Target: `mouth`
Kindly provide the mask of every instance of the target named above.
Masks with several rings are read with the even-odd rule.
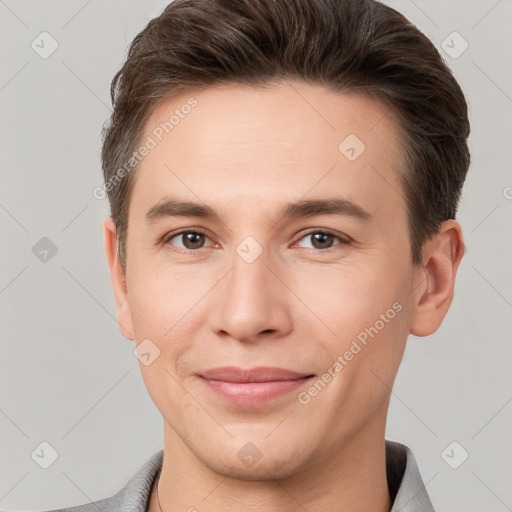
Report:
[[[265,404],[292,392],[305,385],[312,379],[314,375],[273,367],[261,367],[249,369],[234,367],[223,367],[205,371],[198,375],[210,391],[228,403],[241,406],[256,406]]]

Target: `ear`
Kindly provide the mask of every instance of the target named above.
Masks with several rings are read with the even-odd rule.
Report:
[[[132,317],[127,296],[126,276],[124,271],[118,258],[116,230],[115,224],[112,218],[108,216],[105,220],[103,225],[104,229],[104,238],[106,257],[110,271],[111,281],[115,297],[117,312],[118,326],[121,333],[124,337],[130,340],[134,339],[134,333]]]
[[[442,223],[437,234],[425,244],[423,252],[423,261],[419,269],[422,274],[415,298],[414,311],[410,333],[417,336],[426,336],[435,332],[440,326],[451,304],[453,298],[456,273],[464,252],[464,246],[462,228],[456,220],[448,220]]]

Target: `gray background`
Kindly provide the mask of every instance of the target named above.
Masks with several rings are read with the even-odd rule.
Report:
[[[129,41],[165,6],[166,1],[0,0],[0,208],[1,236],[0,313],[2,324],[0,363],[0,509],[16,511],[34,511],[80,504],[110,496],[119,490],[148,457],[163,447],[162,418],[145,390],[132,344],[120,336],[115,319],[115,305],[103,248],[102,222],[109,212],[107,201],[94,199],[91,191],[102,182],[99,159],[101,126],[110,113],[109,88],[111,78],[122,63]],[[411,337],[393,392],[386,437],[403,442],[412,448],[436,510],[501,512],[512,509],[511,461],[512,387],[512,291],[511,274],[512,250],[512,39],[512,1],[390,1],[386,2],[402,12],[435,42],[467,94],[472,122],[472,164],[458,216],[465,230],[467,253],[460,267],[454,302],[441,330],[429,338]],[[45,30],[59,43],[56,51],[44,60],[30,45]],[[59,454],[49,469],[43,469],[30,455],[46,440]],[[58,248],[42,262],[31,249],[45,236]],[[455,59],[463,44],[456,31],[470,44],[467,50]],[[453,47],[449,56],[443,48],[443,41]],[[470,456],[461,465],[466,450]]]

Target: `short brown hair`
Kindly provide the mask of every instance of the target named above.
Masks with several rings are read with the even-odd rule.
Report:
[[[323,86],[335,91],[367,93],[388,105],[400,121],[405,167],[401,176],[408,212],[412,259],[415,264],[420,263],[423,243],[437,232],[441,222],[455,217],[458,202],[470,161],[467,139],[470,131],[466,102],[462,90],[432,42],[400,13],[376,0],[175,0],[137,35],[131,44],[127,59],[112,81],[111,94],[114,109],[103,135],[102,166],[118,242],[118,255],[122,266],[126,269],[126,241],[130,196],[136,170],[126,173],[116,174],[130,158],[138,143],[146,122],[157,103],[167,97],[193,89],[228,83],[262,86],[281,80],[294,79]]]

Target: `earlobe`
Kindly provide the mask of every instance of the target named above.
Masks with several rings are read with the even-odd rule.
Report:
[[[463,255],[464,247],[462,229],[459,223],[454,220],[449,220],[442,223],[437,234],[425,244],[423,262],[420,270],[424,275],[418,278],[425,281],[418,286],[418,292],[410,332],[417,336],[426,336],[435,332],[440,326],[447,313],[452,301],[457,270]]]
[[[133,340],[134,336],[133,322],[127,294],[126,275],[118,258],[117,247],[116,228],[113,218],[109,217],[105,219],[103,226],[104,234],[105,252],[110,274],[116,304],[118,325],[120,332],[126,339]]]

